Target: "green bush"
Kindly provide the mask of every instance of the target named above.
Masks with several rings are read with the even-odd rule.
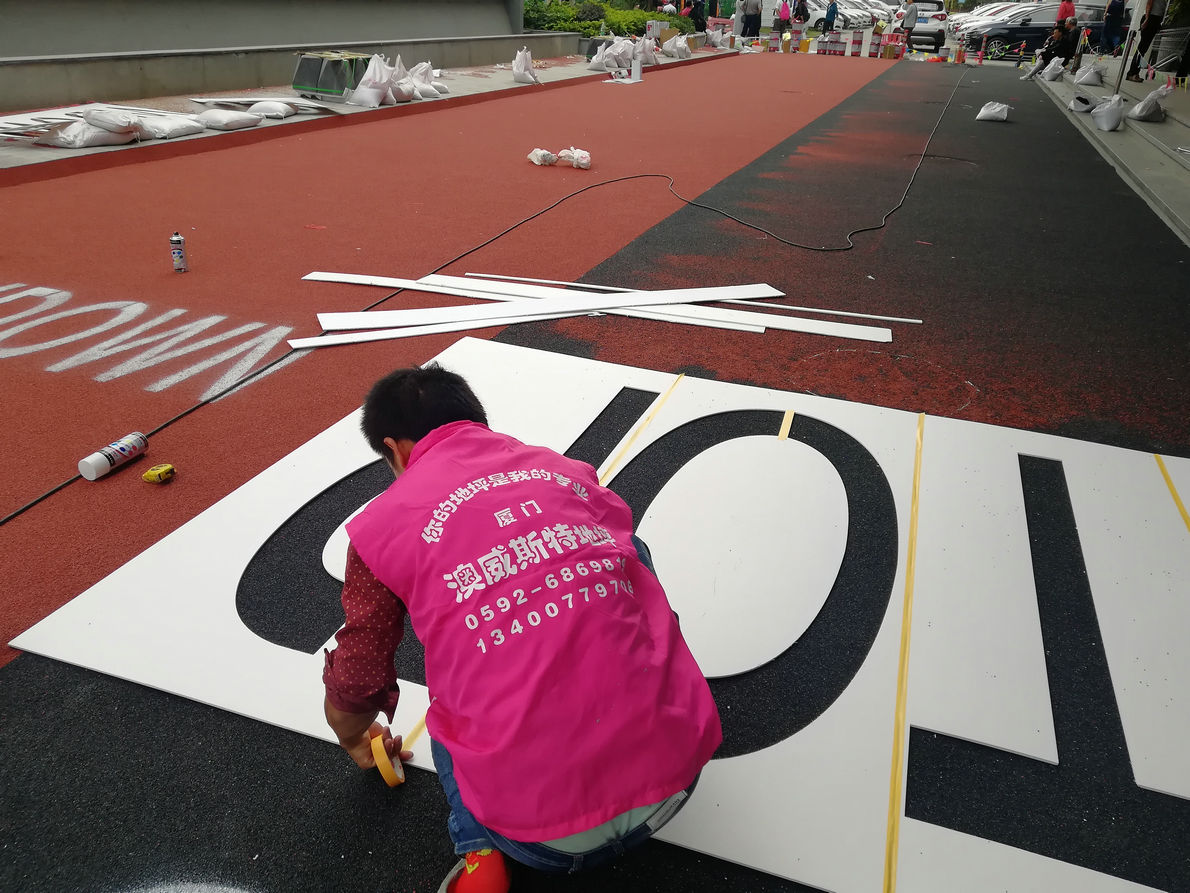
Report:
[[[595,21],[596,22],[603,20],[606,11],[603,5],[592,0],[584,0],[578,7],[576,11],[576,17],[578,21],[585,22]]]
[[[605,20],[609,29],[618,35],[624,35],[643,36],[646,28],[646,23],[650,20],[658,17],[642,10],[625,10],[607,9]]]

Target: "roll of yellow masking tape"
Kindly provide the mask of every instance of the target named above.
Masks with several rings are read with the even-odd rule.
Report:
[[[387,753],[382,736],[378,735],[371,739],[371,748],[377,767],[388,786],[393,787],[397,786],[404,782],[405,778],[400,759],[392,760]]]

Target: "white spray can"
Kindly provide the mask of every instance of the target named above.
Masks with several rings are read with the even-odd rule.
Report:
[[[140,432],[133,432],[79,461],[78,466],[79,473],[87,480],[94,481],[145,452],[148,446],[147,436]]]
[[[176,231],[170,238],[171,254],[172,258],[173,268],[176,272],[185,272],[189,270],[185,248],[185,239]]]

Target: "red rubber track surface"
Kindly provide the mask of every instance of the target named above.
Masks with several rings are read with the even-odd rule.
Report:
[[[891,62],[789,56],[727,57],[654,75],[635,87],[608,86],[596,79],[378,114],[374,121],[327,122],[128,151],[0,173],[0,286],[18,282],[70,291],[73,298],[57,310],[118,301],[143,301],[149,308],[133,322],[78,342],[0,359],[4,388],[0,425],[22,444],[0,471],[0,515],[7,514],[76,473],[77,459],[131,430],[148,431],[197,402],[234,360],[155,393],[145,388],[217,351],[213,348],[101,383],[93,379],[143,348],[54,373],[45,368],[171,309],[187,310],[162,330],[214,314],[227,318],[200,338],[258,321],[266,326],[226,342],[230,346],[276,326],[293,327],[289,337],[317,334],[317,312],[361,309],[387,294],[379,289],[300,281],[314,269],[417,278],[580,187],[602,180],[648,172],[667,172],[685,197],[696,197],[879,76]],[[371,381],[395,367],[425,362],[461,336],[454,334],[317,351],[200,410],[152,438],[148,458],[99,482],[78,481],[0,528],[0,570],[5,587],[0,639],[5,642],[358,406]],[[481,270],[572,281],[683,206],[657,179],[592,189],[496,242],[446,272]],[[109,310],[64,318],[0,340],[0,350],[43,343],[112,318]],[[524,159],[530,148],[572,146],[590,150],[594,169],[538,168]],[[192,273],[172,273],[166,240],[175,229],[186,235]],[[179,477],[164,488],[142,483],[139,472],[158,461],[174,463]],[[404,292],[383,304],[385,310],[461,301]],[[19,301],[0,306],[0,319],[33,306]],[[258,365],[286,354],[283,341]],[[498,328],[466,333],[490,338]],[[17,653],[0,651],[1,666]]]

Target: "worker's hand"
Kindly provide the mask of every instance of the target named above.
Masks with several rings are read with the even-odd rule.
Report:
[[[361,769],[372,769],[377,766],[371,748],[371,739],[378,736],[383,738],[386,752],[391,758],[399,757],[402,762],[413,759],[413,751],[401,750],[402,736],[393,736],[387,727],[378,722],[373,722],[366,732],[356,737],[339,742]]]

